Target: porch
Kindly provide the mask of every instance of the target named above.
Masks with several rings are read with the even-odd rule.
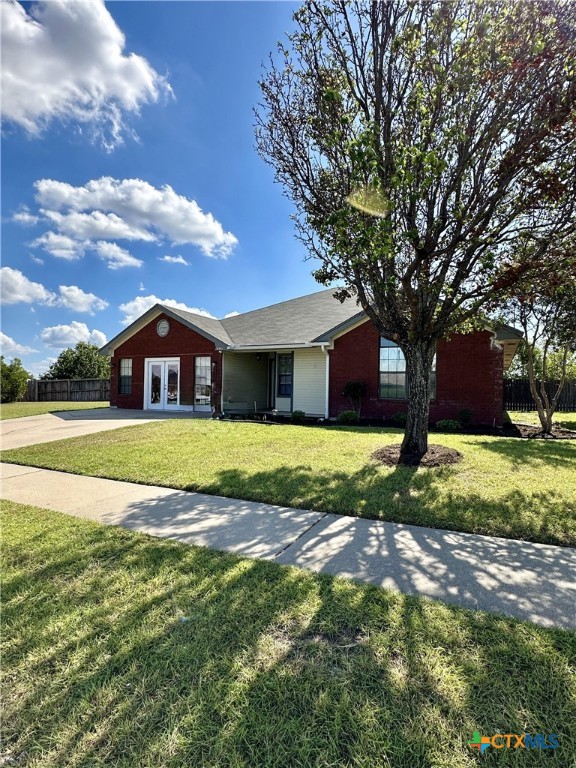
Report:
[[[290,416],[294,410],[301,410],[308,416],[324,417],[327,411],[326,386],[327,354],[317,346],[295,349],[245,351],[227,350],[222,353],[222,379],[221,410],[224,415],[237,416],[256,415],[263,419],[270,416]]]

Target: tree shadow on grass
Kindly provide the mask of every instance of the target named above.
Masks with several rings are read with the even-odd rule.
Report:
[[[555,490],[537,493],[525,493],[518,489],[505,490],[505,477],[502,492],[496,499],[471,491],[459,493],[446,490],[445,482],[456,470],[450,466],[430,470],[418,470],[412,467],[398,467],[389,472],[382,472],[376,464],[367,464],[358,471],[346,473],[342,472],[316,471],[307,466],[285,466],[266,471],[221,470],[216,482],[207,486],[205,492],[221,495],[346,515],[450,530],[493,535],[568,546],[576,545],[576,506]]]
[[[368,587],[164,541],[46,513],[33,518],[28,516],[45,535],[45,549],[39,554],[23,535],[6,547],[5,614],[5,753],[18,765],[55,767],[104,765],[220,768],[308,766],[426,768],[431,765],[453,768],[473,763],[467,742],[474,732],[559,732],[564,765],[572,754],[569,727],[574,718],[568,662],[574,650],[574,636],[484,615],[465,612]],[[512,749],[499,752],[497,765],[521,765]],[[25,574],[12,583],[11,568]]]

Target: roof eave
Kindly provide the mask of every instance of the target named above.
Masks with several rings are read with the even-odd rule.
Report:
[[[343,332],[355,325],[361,320],[368,319],[363,309],[353,316],[333,327],[324,333],[312,340],[312,343],[329,343],[334,336]]]

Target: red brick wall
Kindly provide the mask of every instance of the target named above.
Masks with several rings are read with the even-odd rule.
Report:
[[[473,412],[472,423],[492,426],[495,418],[497,424],[501,424],[503,416],[503,350],[491,345],[492,335],[488,330],[471,334],[452,336],[449,341],[440,341],[437,350],[437,375],[436,398],[431,402],[430,417],[432,422],[446,418],[457,418],[459,410],[468,409]],[[337,339],[334,344],[334,349],[330,351],[330,416],[336,416],[340,411],[350,409],[350,403],[342,394],[346,381],[359,379],[365,383],[367,393],[362,404],[362,416],[368,418],[388,417],[399,411],[407,410],[407,402],[402,400],[383,400],[378,397],[379,347],[379,335],[370,320]]]
[[[163,338],[159,337],[156,331],[157,322],[166,315],[161,314],[117,348],[111,361],[111,374],[110,403],[121,408],[143,409],[144,405],[144,358],[155,357],[166,358],[173,357],[180,358],[180,403],[192,404],[194,394],[194,357],[209,355],[216,365],[213,369],[213,393],[216,403],[220,403],[222,362],[220,353],[215,350],[215,344],[172,318],[167,317],[170,324],[170,330],[167,336]],[[130,395],[118,394],[119,362],[121,358],[132,358],[132,386]]]

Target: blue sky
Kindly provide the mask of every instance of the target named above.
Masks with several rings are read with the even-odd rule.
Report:
[[[295,5],[285,2],[114,2],[104,5],[97,0],[52,0],[48,4],[2,2],[3,98],[2,173],[2,336],[5,357],[21,357],[26,368],[39,376],[64,348],[82,340],[104,343],[158,299],[222,317],[321,289],[310,275],[313,265],[294,236],[290,203],[254,149],[253,108],[259,99],[258,81],[263,63],[291,27]]]

